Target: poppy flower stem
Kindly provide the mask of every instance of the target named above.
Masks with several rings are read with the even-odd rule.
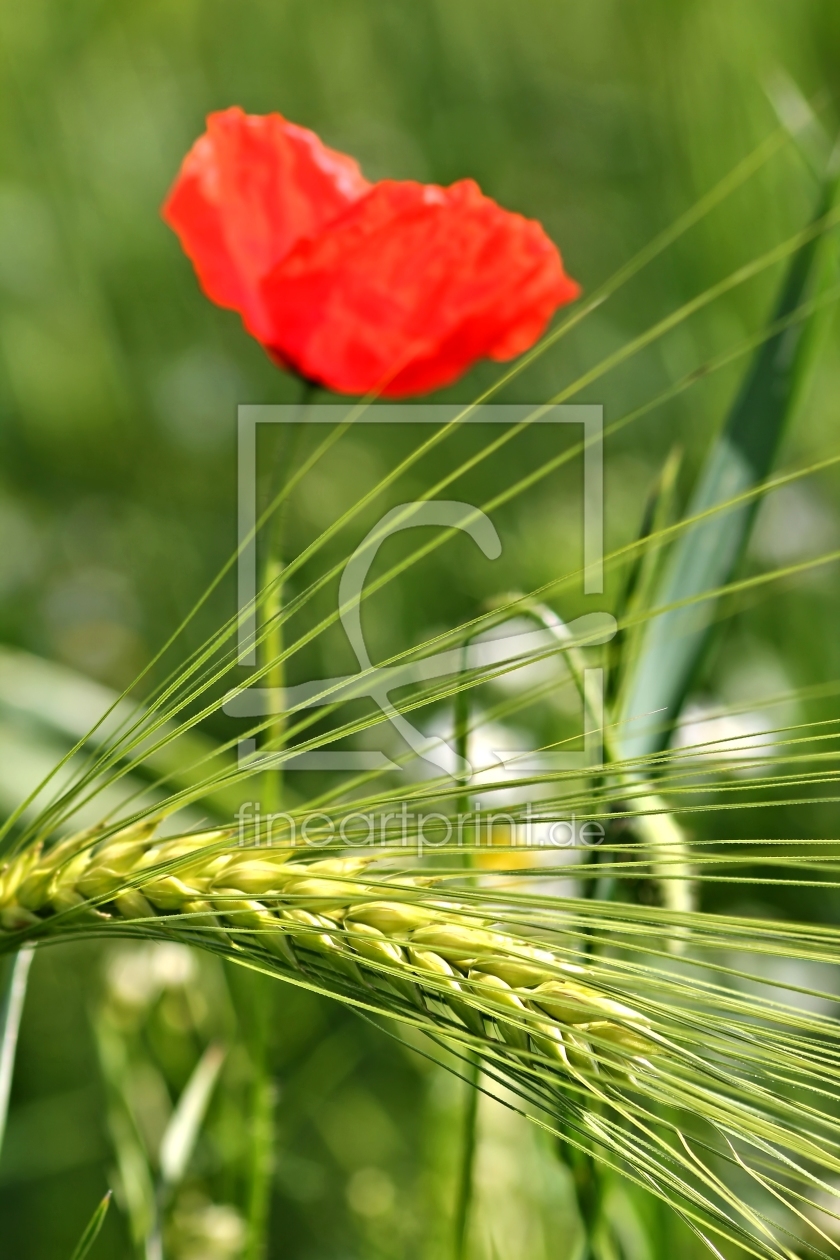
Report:
[[[284,664],[281,658],[283,647],[283,628],[281,622],[283,561],[272,547],[267,557],[263,572],[263,588],[267,593],[263,607],[263,619],[265,634],[262,645],[264,664],[269,667],[266,676],[266,683],[275,697],[279,695],[284,685]],[[263,777],[263,805],[266,812],[277,812],[280,808],[282,796],[282,768],[278,766],[265,769]],[[282,748],[285,740],[286,720],[283,711],[274,711],[265,729],[264,742],[266,749],[276,753]]]
[[[264,732],[264,746],[267,751],[278,752],[284,747],[286,735],[286,716],[278,704],[285,682],[285,670],[282,658],[284,642],[282,618],[283,604],[283,528],[286,503],[281,503],[269,524],[266,554],[262,581],[263,603],[262,623],[264,634],[262,642],[262,663],[267,668],[266,685],[277,699],[277,705]],[[303,380],[299,402],[301,423],[292,426],[290,432],[282,433],[269,490],[270,495],[276,494],[275,481],[287,477],[303,432],[306,412],[318,388],[314,382]],[[265,813],[276,812],[281,808],[283,792],[283,771],[278,765],[264,771],[262,796]]]

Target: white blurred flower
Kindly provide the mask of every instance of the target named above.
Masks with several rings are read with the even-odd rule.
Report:
[[[812,484],[793,483],[780,487],[764,500],[757,515],[749,550],[760,562],[770,566],[783,565],[819,555],[836,547],[840,531],[836,513],[822,500]]]
[[[195,977],[195,961],[188,947],[174,943],[163,942],[146,944],[135,948],[121,950],[112,957],[107,967],[107,980],[111,995],[126,1006],[141,1007],[149,1005],[165,989],[183,987]]]
[[[246,1239],[245,1223],[236,1209],[229,1205],[206,1203],[197,1203],[179,1207],[173,1217],[173,1237],[167,1255],[172,1254],[174,1260],[236,1260],[242,1253]]]
[[[705,761],[734,762],[754,759],[758,756],[769,756],[775,754],[776,742],[772,732],[774,725],[766,714],[755,712],[725,713],[719,706],[707,701],[696,701],[686,705],[672,742],[672,747],[690,752],[692,756]]]
[[[720,696],[696,697],[685,706],[672,741],[672,748],[681,750],[693,759],[717,764],[730,763],[734,773],[747,773],[745,763],[752,761],[764,762],[780,755],[788,730],[800,720],[799,708],[792,683],[781,662],[765,644],[749,639],[735,661],[720,677]]]

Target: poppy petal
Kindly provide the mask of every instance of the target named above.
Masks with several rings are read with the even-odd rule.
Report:
[[[235,107],[208,116],[206,131],[188,153],[162,211],[165,221],[176,231],[207,295],[220,305],[238,310],[250,332],[262,342],[271,335],[259,291],[259,281],[301,241],[314,237],[371,188],[352,158],[327,148],[313,132],[290,123],[278,114],[254,117]]]
[[[506,211],[481,193],[473,181],[465,180],[446,189],[407,181],[381,181],[318,236],[301,242],[270,272],[261,289],[271,331],[267,343],[273,353],[305,375],[341,393],[362,394],[376,390],[389,398],[434,390],[455,380],[479,358],[509,359],[534,344],[557,307],[574,299],[581,290],[565,273],[559,253],[538,223]]]

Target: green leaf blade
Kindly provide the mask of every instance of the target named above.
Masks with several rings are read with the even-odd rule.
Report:
[[[71,1260],[85,1260],[89,1253],[100,1232],[109,1208],[112,1195],[112,1191],[108,1190],[96,1209],[71,1256]]]
[[[28,984],[29,973],[34,952],[34,947],[26,947],[17,953],[11,965],[0,1015],[0,1150],[4,1140],[19,1032]]]
[[[182,1180],[184,1175],[208,1107],[213,1090],[226,1056],[226,1049],[214,1044],[209,1046],[195,1068],[180,1098],[161,1142],[160,1156],[161,1176],[168,1185],[175,1186]]]
[[[705,649],[715,614],[715,600],[702,597],[729,582],[739,562],[760,500],[756,498],[729,511],[717,512],[687,531],[674,546],[653,600],[653,608],[692,601],[652,619],[642,639],[622,708],[623,729],[618,740],[622,756],[637,759],[664,749]],[[813,351],[822,312],[815,310],[807,319],[784,326],[761,346],[721,434],[710,453],[685,515],[698,516],[724,504],[760,484],[771,471],[789,418],[795,410],[815,359]],[[815,233],[792,259],[772,323],[784,321],[806,301],[810,292],[825,290],[828,272],[836,273],[837,256],[833,241]],[[839,182],[833,174],[827,181],[814,224],[819,225],[836,203]]]

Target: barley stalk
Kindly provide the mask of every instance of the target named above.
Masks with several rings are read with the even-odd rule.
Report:
[[[339,996],[349,994],[424,1014],[464,1038],[499,1041],[526,1061],[536,1056],[581,1080],[611,1067],[621,1072],[659,1048],[644,1015],[602,993],[587,980],[586,970],[526,941],[491,929],[466,907],[449,898],[425,898],[421,905],[402,875],[399,886],[390,890],[380,874],[375,884],[358,878],[379,854],[301,861],[288,849],[233,848],[228,831],[217,831],[164,840],[155,839],[157,820],[140,822],[106,837],[97,831],[81,833],[45,850],[37,845],[12,859],[0,872],[0,950],[18,947],[22,938],[60,935],[69,930],[165,932],[206,945],[208,936],[233,956],[263,959],[280,972],[313,978]]]

